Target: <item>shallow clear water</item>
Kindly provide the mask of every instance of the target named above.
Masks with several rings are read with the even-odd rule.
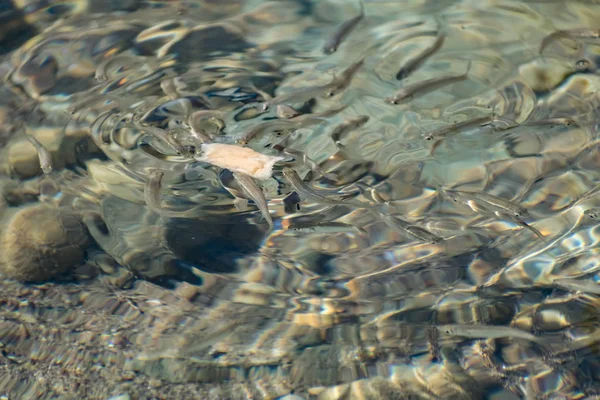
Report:
[[[599,394],[600,237],[598,76],[600,4],[594,1],[364,1],[364,17],[338,42],[337,51],[326,55],[322,48],[343,23],[360,14],[358,1],[207,1],[17,2],[1,11],[0,70],[5,79],[0,98],[0,262],[2,281],[0,316],[0,393],[8,398],[391,399],[584,399]],[[249,179],[250,192],[231,169],[241,161],[225,151],[226,166],[206,156],[209,142],[244,147],[278,159],[268,179]],[[389,101],[401,89],[414,91],[408,98]],[[252,198],[265,195],[268,209]],[[289,179],[290,168],[298,174],[301,183]]]

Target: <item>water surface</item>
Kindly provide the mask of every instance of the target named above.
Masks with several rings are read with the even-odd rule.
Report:
[[[340,25],[361,13],[358,1],[201,1],[47,2],[13,3],[2,15],[0,70],[4,78],[0,100],[0,181],[2,302],[0,324],[0,392],[9,398],[53,398],[348,399],[574,399],[593,398],[599,391],[599,234],[598,53],[597,24],[600,8],[594,1],[364,1],[364,16],[329,55],[322,48]],[[230,171],[197,159],[203,142],[246,146],[265,155],[282,157],[268,180],[254,180],[267,199],[273,231],[251,198],[247,210],[236,207],[235,196],[246,197]],[[385,100],[405,86],[465,73],[468,78],[416,92],[398,105]],[[293,168],[309,188],[327,200],[304,196],[283,174],[284,168]],[[148,178],[157,169],[164,173],[156,207],[148,203]],[[43,174],[37,151],[25,135],[34,136],[52,156],[52,172]],[[400,69],[421,58],[405,79],[397,80]],[[362,65],[339,86],[341,76],[362,59]]]

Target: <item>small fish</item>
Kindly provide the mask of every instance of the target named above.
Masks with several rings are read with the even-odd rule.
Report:
[[[310,169],[316,177],[321,176],[334,181],[338,178],[335,175],[324,172],[317,163],[306,155],[306,153],[293,149],[281,146],[282,145],[273,146],[274,149],[292,157],[296,159],[300,159],[304,165]]]
[[[364,11],[364,6],[361,0],[360,1],[360,13],[356,16],[348,20],[341,24],[334,34],[330,37],[322,49],[325,54],[331,54],[335,52],[338,48],[341,43],[352,31],[365,16]]]
[[[574,70],[578,72],[594,72],[596,69],[596,65],[594,62],[587,59],[581,59],[576,61],[574,66]]]
[[[596,219],[600,218],[600,208],[592,208],[584,211],[583,214],[586,218],[592,219]]]
[[[367,123],[369,120],[369,116],[362,115],[355,118],[349,119],[336,126],[330,135],[336,144],[340,144],[340,138],[344,135],[351,131],[360,127]]]
[[[562,30],[556,31],[550,34],[543,38],[541,42],[539,50],[539,54],[542,54],[545,48],[551,43],[556,40],[560,38],[568,38],[573,40],[580,39],[595,39],[600,38],[600,29],[580,28],[582,29]]]
[[[514,258],[520,262],[524,262],[525,260],[533,258],[553,247],[558,243],[562,242],[565,238],[572,237],[572,233],[584,227],[595,223],[595,219],[600,216],[600,209],[596,208],[592,208],[583,212],[574,225],[568,230],[559,236],[554,238],[552,241],[548,242],[544,236],[543,242],[546,245],[534,251],[530,249],[525,249],[525,253]]]
[[[103,82],[109,80],[109,70],[113,67],[112,63],[116,63],[115,68],[116,75],[121,74],[123,69],[122,66],[126,66],[130,68],[133,65],[137,64],[136,68],[132,69],[137,70],[141,67],[148,72],[156,69],[157,65],[149,59],[145,57],[136,56],[132,55],[118,54],[100,63],[97,68],[95,74],[95,80],[98,82]]]
[[[246,211],[248,208],[248,199],[246,199],[239,197],[235,197],[233,203],[234,207],[239,211]]]
[[[293,119],[269,120],[255,126],[243,134],[242,137],[237,140],[237,144],[244,145],[248,144],[253,138],[267,130],[294,130],[324,122],[324,119],[320,118],[305,118],[297,119],[291,118]]]
[[[160,86],[164,94],[171,100],[176,100],[181,97],[180,90],[186,87],[181,80],[181,78],[169,78],[161,81]]]
[[[144,187],[144,199],[148,208],[157,214],[167,217],[178,218],[187,218],[197,216],[197,212],[202,209],[202,206],[196,206],[191,208],[191,209],[179,211],[164,210],[162,207],[161,195],[162,185],[162,179],[164,176],[164,172],[156,168],[152,168],[148,172]]]
[[[359,190],[360,194],[367,198],[372,204],[381,204],[385,203],[385,199],[384,199],[377,193],[376,189],[362,182],[356,182],[355,185]]]
[[[406,227],[406,232],[407,232],[421,241],[433,244],[439,244],[445,241],[440,237],[421,227],[412,225]]]
[[[284,104],[279,104],[276,109],[278,118],[283,119],[289,119],[300,115],[301,113],[293,108],[289,106]]]
[[[182,145],[175,140],[174,140],[169,131],[157,127],[144,125],[139,125],[138,128],[161,140],[170,147],[178,154],[184,156],[188,154],[188,151],[185,146]]]
[[[353,232],[357,231],[365,232],[362,228],[352,225],[338,222],[328,222],[324,223],[305,225],[301,224],[297,225],[290,225],[286,227],[286,230],[289,230],[301,233],[314,233],[325,234],[347,232]]]
[[[364,56],[359,60],[352,64],[341,73],[339,77],[335,77],[327,86],[325,93],[325,97],[332,97],[345,90],[350,84],[354,76],[363,65],[365,58]]]
[[[403,87],[392,96],[385,99],[385,101],[391,104],[397,104],[406,99],[413,96],[417,93],[430,91],[440,87],[467,80],[471,65],[471,60],[469,63],[466,72],[460,75],[432,78]]]
[[[218,130],[222,130],[225,126],[223,119],[226,114],[220,111],[210,110],[198,110],[190,114],[187,120],[188,125],[193,129],[198,129],[201,122],[207,120],[211,122],[217,126]]]
[[[44,176],[39,183],[39,198],[40,202],[45,202],[50,201],[56,197],[61,191],[61,189],[57,183],[55,179],[51,179],[49,176]],[[76,195],[79,196],[81,195],[81,192],[77,191]]]
[[[503,211],[508,212],[511,216],[519,218],[529,216],[528,210],[516,204],[509,201],[493,195],[487,193],[479,192],[472,192],[464,191],[461,193],[468,195],[472,195],[476,199],[484,202],[491,206],[502,210]]]
[[[479,126],[485,126],[491,124],[494,120],[494,116],[486,116],[477,118],[456,123],[449,126],[443,127],[427,133],[423,135],[423,139],[430,140],[439,139],[447,137],[450,133],[457,132]]]
[[[207,120],[216,126],[218,132],[220,132],[225,126],[223,119],[225,115],[221,112],[213,110],[199,110],[190,114],[187,120],[187,123],[191,130],[198,138],[204,142],[210,142],[214,137],[210,134],[204,131],[201,127],[203,121]]]
[[[440,348],[438,338],[438,334],[437,330],[434,325],[430,325],[425,328],[426,337],[428,344],[428,348],[430,355],[430,361],[433,362],[439,361],[441,356],[440,352]],[[435,320],[435,317],[432,317],[432,320]]]
[[[52,156],[50,152],[34,137],[27,134],[27,138],[32,144],[35,148],[38,155],[40,166],[43,172],[43,173],[47,174],[51,173],[53,169],[52,160]]]
[[[600,191],[600,185],[597,185],[589,191],[583,194],[578,196],[565,207],[563,208],[570,208],[575,206],[584,201],[588,200],[593,197],[597,195]]]
[[[305,102],[316,97],[332,97],[346,89],[350,84],[354,76],[364,63],[364,56],[360,60],[352,64],[341,73],[339,77],[334,77],[328,84],[303,88],[280,95],[269,100],[263,103],[263,110],[267,110],[269,107],[284,104]]]
[[[363,204],[350,202],[343,200],[336,200],[325,197],[317,193],[308,187],[300,177],[295,170],[287,167],[282,170],[283,175],[290,183],[294,189],[303,200],[311,200],[318,203],[334,205],[336,206],[341,205],[351,205],[362,208],[365,207]]]
[[[469,338],[491,339],[508,338],[516,338],[523,339],[535,342],[539,342],[541,339],[532,334],[515,328],[503,326],[477,325],[444,325],[438,326],[438,330],[443,333],[453,336],[459,336]]]
[[[530,216],[529,211],[525,208],[518,205],[512,202],[490,194],[481,192],[450,190],[438,188],[439,191],[456,201],[460,201],[466,204],[473,210],[477,212],[491,212],[501,218],[505,218],[516,223],[520,226],[531,231],[540,239],[545,242],[546,240],[545,236],[538,230],[525,222],[522,218]]]
[[[233,173],[229,170],[223,169],[219,175],[219,181],[222,187],[226,189],[234,198],[233,203],[235,208],[239,211],[246,211],[248,207],[248,200],[243,197],[243,193],[241,188],[237,185],[232,185],[235,181],[233,178]]]
[[[473,201],[478,201],[485,204],[495,212],[505,213],[511,216],[519,218],[529,216],[528,210],[520,206],[509,201],[487,193],[471,191],[452,190],[439,187],[436,189],[441,193],[451,198],[455,201],[461,201],[467,204]]]
[[[382,219],[387,225],[413,237],[420,241],[427,243],[435,244],[439,244],[444,241],[443,238],[437,236],[423,228],[413,225],[399,218],[383,212],[379,212],[379,214]]]
[[[326,84],[328,85],[313,86],[290,91],[290,92],[282,94],[266,101],[262,103],[263,107],[263,111],[267,110],[270,106],[276,106],[282,104],[292,104],[303,103],[311,99],[322,96],[324,92],[326,92],[330,85],[331,84]]]
[[[338,114],[339,113],[348,107],[348,105],[343,105],[339,107],[331,109],[316,113],[301,115],[291,118],[291,120],[296,121],[302,121],[306,119],[323,118],[328,118]]]
[[[578,123],[575,119],[568,117],[560,117],[558,118],[550,118],[542,120],[538,120],[526,121],[521,124],[524,125],[531,126],[544,125],[561,125],[566,126],[575,125]]]
[[[445,35],[440,33],[437,37],[435,42],[429,47],[423,50],[419,55],[405,63],[396,75],[396,79],[399,80],[405,79],[421,65],[432,55],[442,47],[445,40]]]
[[[600,295],[600,284],[596,282],[588,280],[582,280],[563,278],[553,279],[553,284],[562,288],[565,289],[577,292],[593,294]]]
[[[147,205],[151,210],[157,213],[161,210],[161,199],[160,195],[162,187],[162,183],[161,183],[164,173],[157,169],[153,169],[148,172],[147,179],[145,183],[144,190],[144,198]]]
[[[264,102],[265,101],[266,102],[271,100],[274,98],[270,94],[265,91],[262,90],[257,87],[252,83],[250,83],[250,89],[261,96]]]
[[[510,214],[497,212],[496,214],[500,217],[502,218],[504,217],[511,221],[515,222],[516,223],[520,226],[530,231],[540,239],[544,242],[546,242],[546,238],[539,230],[532,226],[528,224],[519,217],[515,216],[514,214]]]
[[[119,62],[123,65],[130,65],[134,60],[134,56],[124,55],[117,55],[113,57],[103,61],[98,66],[95,73],[95,80],[98,82],[102,82],[108,80],[108,71],[111,64],[115,62]]]
[[[290,129],[294,129],[294,123],[287,120],[268,120],[255,126],[249,130],[244,133],[240,138],[236,140],[236,143],[242,145],[246,145],[255,137],[269,129],[273,130]]]
[[[261,212],[263,216],[269,225],[271,231],[274,227],[273,222],[268,208],[268,204],[264,194],[260,187],[256,183],[253,178],[248,175],[238,172],[233,172],[233,176],[239,185],[243,192],[249,199],[253,200]]]

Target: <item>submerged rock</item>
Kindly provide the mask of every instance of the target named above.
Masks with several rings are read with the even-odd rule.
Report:
[[[4,229],[0,237],[0,271],[8,277],[22,281],[31,282],[38,282],[47,280],[66,272],[72,267],[83,261],[86,249],[90,242],[86,228],[76,215],[68,211],[41,205],[36,205],[18,209],[14,214],[7,216]]]
[[[7,149],[8,172],[25,179],[33,177],[40,174],[41,170],[36,150],[27,140],[22,140],[14,143],[9,147]]]

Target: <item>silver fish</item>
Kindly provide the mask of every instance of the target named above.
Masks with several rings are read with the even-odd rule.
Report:
[[[275,97],[262,103],[263,105],[263,110],[267,110],[269,107],[278,105],[283,104],[290,104],[303,103],[309,100],[323,95],[324,92],[328,89],[330,84],[325,85],[314,86],[291,91],[289,92]]]
[[[528,340],[534,342],[540,342],[542,339],[532,334],[515,328],[503,326],[477,325],[443,325],[438,327],[439,331],[448,335],[465,337],[470,338],[493,339],[506,338],[516,338]]]
[[[164,210],[162,207],[161,195],[162,185],[162,179],[164,176],[164,172],[158,169],[152,168],[148,172],[144,187],[144,199],[149,209],[158,214],[163,216],[175,218],[188,218],[197,215],[197,211],[201,209],[201,206],[192,207],[191,209],[179,211]]]
[[[581,59],[576,61],[574,66],[574,70],[578,72],[595,72],[597,68],[595,62],[592,61],[588,59]]]
[[[263,110],[265,110],[272,106],[288,103],[296,103],[305,102],[313,98],[325,96],[326,97],[333,97],[347,88],[350,84],[354,76],[363,65],[364,63],[364,56],[362,58],[348,67],[338,76],[333,78],[328,84],[299,89],[273,98],[263,103]]]
[[[535,257],[551,248],[562,241],[566,238],[571,236],[572,233],[585,226],[595,223],[594,219],[600,216],[600,209],[592,208],[583,212],[575,224],[570,229],[554,239],[548,243],[544,237],[543,241],[546,245],[534,251],[530,249],[525,249],[525,253],[514,258],[519,262],[523,262],[528,259]]]
[[[296,159],[300,159],[304,165],[310,169],[316,177],[321,176],[331,180],[336,180],[337,178],[335,175],[324,172],[317,163],[306,155],[306,153],[293,149],[285,147],[278,145],[272,147],[275,149],[283,153]]]
[[[360,13],[356,16],[347,21],[340,25],[334,34],[330,37],[322,49],[325,54],[331,54],[335,52],[341,43],[352,31],[364,17],[364,6],[362,0],[358,3],[360,3]]]
[[[269,225],[271,231],[274,227],[273,222],[268,208],[268,204],[264,194],[260,187],[256,184],[252,177],[242,173],[237,172],[233,172],[233,176],[234,178],[240,186],[243,192],[249,199],[253,200],[261,212],[263,216]]]
[[[142,125],[138,125],[138,128],[142,130],[159,139],[173,149],[177,154],[185,156],[188,152],[186,148],[178,142],[172,138],[169,131],[156,127],[152,126]]]
[[[300,115],[300,112],[289,106],[284,104],[279,104],[276,109],[278,118],[283,119],[289,119]]]
[[[520,226],[530,231],[540,239],[544,242],[546,241],[546,238],[539,230],[532,226],[528,224],[520,218],[512,214],[496,212],[497,215],[502,218],[504,217],[511,221],[515,222],[516,223]]]
[[[198,139],[204,142],[210,142],[214,137],[210,134],[206,132],[200,127],[203,120],[208,120],[212,123],[217,127],[217,131],[221,131],[225,125],[223,120],[224,116],[224,113],[218,111],[212,110],[199,110],[190,114],[187,120],[187,123],[191,129],[192,133],[196,135]]]
[[[600,185],[597,185],[589,191],[583,194],[578,196],[565,207],[563,208],[569,208],[573,207],[586,200],[588,200],[593,197],[597,195],[600,191]]]
[[[353,232],[357,231],[364,232],[362,228],[352,225],[343,223],[335,222],[329,222],[327,223],[317,224],[305,226],[301,225],[292,225],[286,228],[286,230],[290,230],[295,232],[304,233],[332,233],[349,232]]]
[[[582,29],[562,30],[556,31],[548,35],[542,39],[539,50],[539,54],[542,54],[545,48],[551,43],[556,40],[560,38],[568,38],[573,40],[580,39],[596,39],[600,38],[600,29],[580,28]]]
[[[512,216],[520,218],[529,216],[528,210],[512,202],[487,193],[471,191],[465,191],[444,189],[440,188],[442,192],[457,201],[458,200],[468,203],[474,200],[484,203],[495,211],[506,213]]]
[[[565,289],[577,292],[594,294],[596,295],[600,295],[600,284],[596,282],[587,280],[582,280],[563,278],[557,278],[559,279],[554,279],[552,283],[557,286]]]
[[[385,203],[385,199],[384,199],[377,193],[376,189],[362,182],[356,182],[354,185],[358,188],[359,192],[369,200],[373,204],[381,204]]]
[[[248,208],[248,199],[246,199],[239,197],[237,197],[233,196],[235,197],[233,203],[234,206],[237,210],[242,211],[246,211]]]
[[[161,181],[165,173],[157,169],[153,169],[149,171],[145,184],[144,189],[144,198],[147,205],[150,209],[156,212],[161,210],[161,196],[160,196],[162,185]]]
[[[592,219],[596,219],[600,218],[600,208],[592,208],[584,211],[583,214],[586,218]]]
[[[113,62],[117,62],[121,61],[123,64],[128,65],[132,63],[130,62],[135,61],[134,56],[124,55],[118,55],[103,61],[98,66],[95,73],[95,80],[99,82],[108,80],[108,76],[107,72],[110,66]]]
[[[402,87],[392,96],[385,99],[385,101],[391,104],[398,104],[402,101],[420,92],[425,92],[454,83],[460,82],[468,79],[468,75],[471,67],[471,62],[470,60],[467,69],[463,74],[459,75],[433,78]]]
[[[299,115],[290,119],[293,121],[302,121],[307,119],[322,118],[328,118],[338,114],[339,113],[348,107],[348,105],[343,105],[339,107],[326,110],[321,112],[302,115]]]
[[[490,211],[501,218],[505,218],[516,223],[520,226],[531,231],[542,241],[546,240],[545,236],[538,230],[523,221],[522,217],[529,217],[530,215],[527,209],[512,202],[490,194],[481,192],[465,191],[451,190],[438,188],[439,191],[456,201],[460,201],[466,204],[472,209],[477,212],[481,212]]]
[[[538,120],[526,121],[521,124],[524,125],[531,126],[542,125],[558,125],[569,126],[578,124],[575,119],[568,117],[560,117],[558,118],[551,118],[542,120]]]
[[[345,90],[350,84],[353,78],[363,65],[365,59],[364,55],[362,58],[345,69],[339,76],[334,78],[327,87],[325,94],[326,97],[332,97]]]
[[[47,174],[51,173],[53,169],[52,160],[52,156],[50,152],[34,137],[27,134],[26,136],[35,148],[38,155],[40,166],[43,172],[43,173]]]
[[[339,139],[344,135],[352,130],[356,129],[366,124],[369,120],[369,116],[362,115],[355,118],[349,119],[336,126],[330,135],[336,144],[340,144]]]
[[[427,133],[423,135],[423,138],[427,140],[431,140],[443,138],[454,132],[459,132],[464,129],[468,129],[479,126],[483,126],[491,124],[494,120],[494,116],[486,116],[477,118],[456,123],[449,126],[443,127]]]
[[[238,185],[234,185],[231,183],[236,182],[233,178],[233,174],[230,170],[223,169],[219,175],[219,181],[223,188],[225,188],[234,198],[234,207],[239,211],[246,211],[248,207],[248,199],[244,198],[242,190]]]
[[[341,205],[350,205],[361,208],[365,207],[365,205],[345,200],[336,200],[325,197],[317,193],[308,187],[300,177],[295,170],[287,167],[282,170],[283,175],[290,183],[299,196],[304,200],[311,200],[318,203],[334,205],[336,206]]]
[[[372,204],[376,204],[376,208],[369,211],[376,213],[378,217],[382,219],[387,225],[394,229],[398,230],[402,233],[407,234],[423,242],[434,244],[438,244],[443,243],[444,239],[432,233],[426,229],[413,225],[401,219],[390,214],[387,210],[389,206],[377,193],[374,188],[358,181],[355,185],[358,187],[362,194],[367,196]],[[365,195],[368,191],[369,195]]]
[[[243,134],[236,142],[238,144],[245,145],[256,136],[267,130],[277,130],[282,129],[293,130],[312,125],[323,123],[325,119],[319,118],[303,118],[301,119],[270,120],[269,120],[255,126],[251,129]]]
[[[433,234],[425,229],[411,224],[399,218],[386,213],[380,212],[379,214],[382,219],[387,225],[413,237],[420,241],[433,244],[438,244],[444,241],[444,239]]]
[[[249,86],[251,90],[258,94],[262,97],[263,101],[267,101],[272,100],[273,96],[272,96],[267,92],[258,88],[257,86],[252,83],[250,83]]]
[[[174,78],[169,78],[165,79],[160,82],[160,86],[164,94],[171,100],[176,100],[182,97],[180,91],[186,88],[186,85],[182,82],[181,78],[176,77]]]
[[[39,183],[39,198],[40,202],[47,202],[52,200],[55,196],[61,192],[61,190],[58,184],[55,179],[52,179],[48,176],[44,176]],[[81,193],[78,190],[75,194],[80,197]]]
[[[396,75],[396,79],[399,80],[405,79],[407,77],[422,64],[432,55],[442,47],[445,40],[445,34],[439,34],[434,43],[429,47],[423,50],[419,55],[405,63]]]

